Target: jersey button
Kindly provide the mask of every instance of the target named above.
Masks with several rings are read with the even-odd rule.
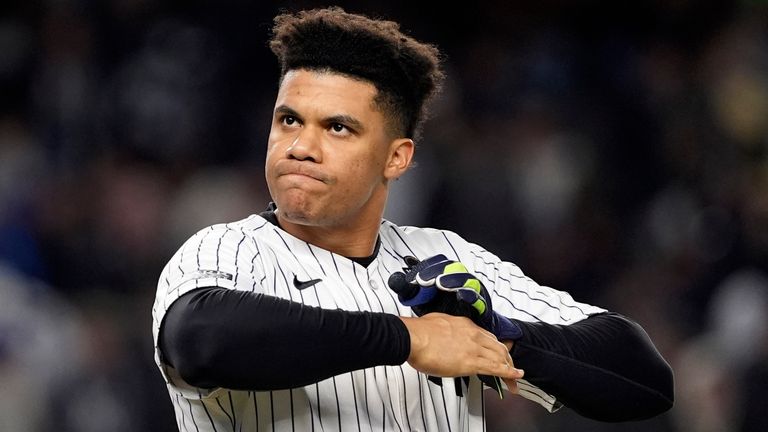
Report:
[[[372,280],[369,281],[369,283],[372,289],[377,290],[379,287],[379,283],[378,285],[377,281],[372,279]]]

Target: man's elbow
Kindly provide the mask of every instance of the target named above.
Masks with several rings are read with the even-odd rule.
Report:
[[[196,316],[193,309],[184,304],[189,298],[182,297],[168,312],[160,332],[160,349],[165,362],[174,368],[180,377],[188,384],[202,388],[212,388],[217,386],[213,379],[214,367],[217,363],[222,351],[222,339],[219,332],[208,323]]]
[[[601,394],[587,403],[576,401],[572,404],[564,403],[582,416],[595,420],[605,422],[622,422],[646,420],[662,414],[671,409],[674,403],[674,387],[671,368],[667,365],[653,365],[648,371],[650,376],[655,377],[645,382],[638,382],[615,376],[596,386],[593,390]],[[662,380],[658,379],[661,375],[665,376]]]
[[[642,420],[657,416],[671,409],[674,404],[674,374],[670,364],[666,361],[653,344],[648,336],[639,324],[630,321],[634,330],[626,339],[628,345],[638,347],[634,350],[629,350],[636,357],[642,359],[630,375],[634,375],[631,380],[634,381],[634,389],[630,394],[634,393],[634,397],[630,399],[629,406],[625,413],[627,420]],[[631,334],[636,339],[633,343]]]
[[[653,402],[649,403],[647,414],[643,418],[649,418],[665,412],[671,409],[674,404],[674,373],[672,368],[653,344],[648,336],[639,324],[634,323],[638,340],[637,344],[642,347],[637,352],[639,353],[644,351],[645,354],[640,356],[646,360],[640,363],[644,364],[636,373],[640,374],[638,382],[648,387],[648,392],[655,395]],[[646,375],[643,380],[642,375]]]
[[[178,336],[180,341],[184,341],[177,350],[174,360],[174,366],[178,374],[186,383],[196,387],[205,388],[211,388],[218,387],[213,376],[215,369],[214,365],[217,363],[217,346],[213,343],[208,343],[206,335],[202,335],[198,332],[193,338],[184,334],[184,329]]]
[[[660,360],[655,366],[656,370],[654,374],[659,377],[657,380],[655,389],[658,395],[656,399],[655,403],[651,404],[647,418],[661,414],[671,409],[674,404],[674,375],[671,367],[666,361]]]

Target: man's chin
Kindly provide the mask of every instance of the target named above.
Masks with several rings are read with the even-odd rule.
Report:
[[[292,206],[288,206],[282,207],[278,205],[277,212],[278,220],[282,222],[282,221],[297,225],[305,225],[310,226],[319,225],[316,216],[313,216],[313,213],[303,208]]]

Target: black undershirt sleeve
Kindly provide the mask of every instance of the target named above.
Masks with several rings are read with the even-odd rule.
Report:
[[[405,362],[410,352],[410,338],[406,327],[398,317],[390,314],[322,309],[266,295],[215,287],[196,289],[183,295],[173,303],[167,312],[160,331],[159,346],[165,363],[175,368],[184,381],[196,387],[207,388],[221,387],[238,390],[271,390],[293,388],[310,384],[342,373],[379,365],[399,365]]]
[[[615,313],[601,313],[571,325],[555,325],[514,320],[523,328],[524,337],[516,342],[511,352],[516,367],[525,370],[525,380],[556,397],[558,401],[583,416],[600,421],[615,422],[645,419],[669,410],[672,406],[674,398],[673,374],[671,368],[659,353],[641,326],[627,318]]]

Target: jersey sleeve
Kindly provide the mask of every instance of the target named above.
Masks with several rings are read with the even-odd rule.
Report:
[[[457,259],[466,265],[484,284],[491,291],[494,310],[507,317],[524,321],[566,325],[580,321],[591,315],[606,312],[605,309],[574,300],[569,293],[541,285],[523,273],[519,266],[502,259],[478,245],[467,242],[453,232],[445,232],[445,237],[457,255]]]
[[[472,259],[472,265],[475,269],[475,273],[481,278],[491,292],[494,310],[507,317],[527,321],[567,325],[580,321],[594,314],[605,312],[602,308],[577,301],[567,292],[540,285],[522,272],[518,266],[512,263],[499,260],[495,255],[483,250],[471,251]]]
[[[158,338],[165,314],[177,298],[194,289],[213,286],[230,289],[250,291],[262,291],[259,282],[262,278],[263,269],[259,259],[259,250],[253,238],[246,235],[242,229],[225,224],[221,224],[208,227],[198,232],[185,242],[171,258],[159,277],[156,296],[152,311],[153,317],[153,332],[155,359],[167,384],[173,386],[186,397],[204,397],[206,392],[200,389],[185,385],[163,361],[158,345]]]

